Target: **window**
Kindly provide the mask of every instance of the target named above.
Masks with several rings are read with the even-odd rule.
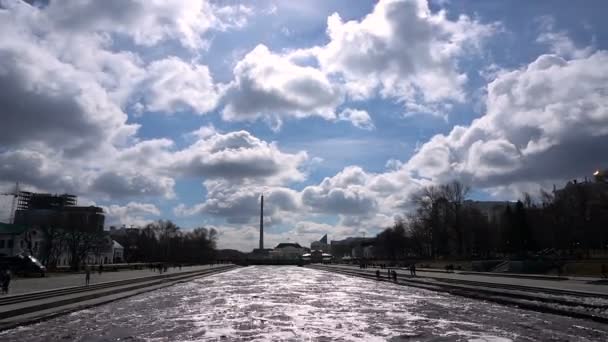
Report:
[[[11,239],[12,240],[8,240],[8,246],[6,247],[10,248],[13,248],[14,244],[13,240]]]
[[[4,248],[5,246],[5,240],[0,240],[0,248]]]

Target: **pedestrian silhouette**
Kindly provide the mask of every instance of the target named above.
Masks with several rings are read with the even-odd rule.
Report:
[[[86,265],[85,268],[85,285],[88,286],[90,282],[90,280],[91,270],[89,265]]]
[[[380,279],[380,270],[376,270],[376,275],[377,279]]]
[[[8,294],[9,290],[10,283],[11,279],[11,274],[10,269],[8,269],[6,270],[1,272],[2,274],[1,284],[2,288],[2,293],[4,294]]]
[[[392,277],[394,282],[397,282],[397,274],[395,270],[393,270],[392,273]]]

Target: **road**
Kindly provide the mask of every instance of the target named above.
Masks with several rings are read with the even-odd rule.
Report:
[[[1,341],[217,341],[269,341],[431,341],[535,341],[539,340],[568,341],[608,341],[608,325],[531,311],[429,291],[293,266],[254,266],[239,269],[193,281],[59,317],[33,325],[18,328],[0,333]]]

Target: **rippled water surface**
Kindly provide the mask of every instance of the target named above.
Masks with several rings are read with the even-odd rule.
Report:
[[[608,325],[522,310],[505,306],[381,282],[373,281],[298,267],[278,266],[257,266],[238,269],[63,316],[37,324],[0,333],[0,341],[259,341],[534,341],[608,341]]]

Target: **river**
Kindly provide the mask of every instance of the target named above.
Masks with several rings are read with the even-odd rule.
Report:
[[[17,328],[0,333],[0,341],[445,341],[608,341],[608,325],[519,309],[512,307],[392,284],[292,266],[251,266],[195,280],[51,319],[37,324]]]

